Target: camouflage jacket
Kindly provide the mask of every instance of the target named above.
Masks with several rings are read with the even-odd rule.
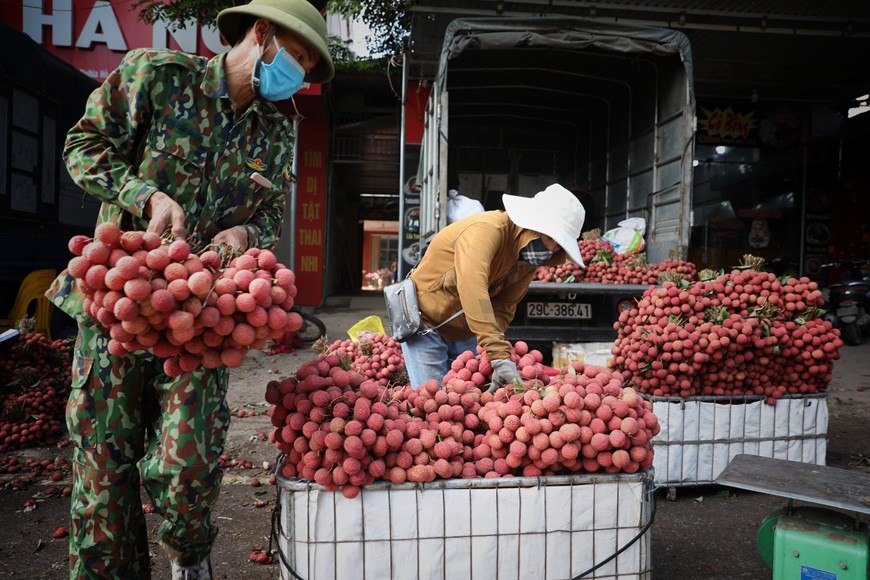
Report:
[[[160,190],[174,198],[185,211],[187,236],[195,246],[208,243],[218,232],[242,224],[248,231],[248,246],[273,247],[280,234],[290,178],[292,123],[269,102],[256,99],[236,118],[228,93],[223,55],[208,59],[170,50],[138,49],[128,53],[119,66],[89,98],[84,115],[67,136],[64,157],[71,177],[87,192],[103,200],[97,222],[116,221],[126,230],[147,228],[148,220],[143,211],[151,193]],[[55,304],[80,320],[80,300],[70,278],[64,271],[47,294]],[[272,188],[260,187],[249,178],[255,170],[272,182]]]

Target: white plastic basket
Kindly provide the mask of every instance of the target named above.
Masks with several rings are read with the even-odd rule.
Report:
[[[278,478],[279,496],[273,526],[277,532],[283,579],[318,580],[324,578],[372,580],[402,579],[499,580],[571,579],[606,561],[583,578],[623,580],[651,578],[650,532],[653,496],[652,472],[633,474],[556,476],[536,478],[467,479],[441,480],[421,485],[379,482],[363,488],[357,498],[350,500],[310,482]]]
[[[712,484],[735,455],[745,454],[821,465],[825,465],[828,423],[827,392],[806,395],[788,395],[778,399],[775,405],[768,405],[762,396],[701,396],[684,398],[644,396],[653,403],[653,410],[661,425],[661,432],[653,438],[655,481],[656,486],[667,487]]]

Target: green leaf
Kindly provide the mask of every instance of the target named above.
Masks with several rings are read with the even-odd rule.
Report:
[[[682,314],[677,315],[671,315],[668,317],[668,321],[673,324],[680,326],[685,326],[688,322],[688,318]]]
[[[605,265],[609,267],[612,262],[612,253],[607,250],[599,250],[590,262],[592,263],[601,262],[605,263]]]

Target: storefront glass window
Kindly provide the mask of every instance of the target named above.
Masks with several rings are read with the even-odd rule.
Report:
[[[701,267],[729,268],[737,264],[742,254],[751,254],[763,257],[769,261],[777,258],[797,263],[799,259],[802,178],[800,150],[795,149],[781,150],[747,146],[734,146],[697,144],[695,153],[694,198],[694,224],[690,246],[690,259]]]

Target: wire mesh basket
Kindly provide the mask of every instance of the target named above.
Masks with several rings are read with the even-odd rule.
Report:
[[[651,578],[650,527],[655,512],[651,471],[632,474],[596,474],[522,478],[440,480],[424,484],[394,484],[380,482],[364,487],[356,499],[347,499],[339,492],[330,492],[311,482],[278,478],[279,496],[273,524],[284,579],[308,579],[333,578],[369,580],[401,579],[516,580],[587,578],[621,580]]]
[[[745,454],[821,465],[825,465],[828,423],[827,392],[800,395],[786,395],[776,401],[776,405],[768,405],[764,396],[699,396],[686,398],[643,396],[653,403],[653,410],[660,422],[661,432],[652,440],[656,486],[674,487],[715,483],[718,477],[734,456]]]

